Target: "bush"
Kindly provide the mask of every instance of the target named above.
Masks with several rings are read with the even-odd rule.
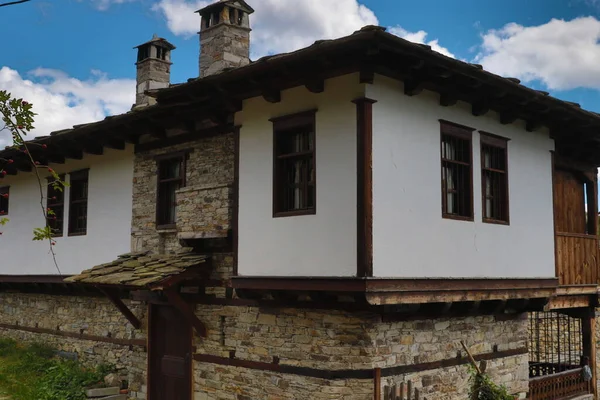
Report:
[[[478,373],[476,369],[471,366],[469,371],[471,375],[470,380],[470,400],[514,400],[514,396],[508,393],[507,389],[503,386],[499,386],[493,382],[487,374],[483,373]]]
[[[102,382],[105,375],[110,372],[114,371],[114,368],[106,365],[100,365],[94,370],[85,368],[76,361],[61,359],[55,356],[56,350],[44,344],[36,343],[25,345],[20,345],[15,341],[7,339],[0,339],[0,389],[15,400],[85,400],[85,387]]]

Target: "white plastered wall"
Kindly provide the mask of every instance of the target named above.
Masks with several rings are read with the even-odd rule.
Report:
[[[67,200],[65,204],[65,221],[63,237],[57,237],[54,249],[60,271],[65,275],[78,273],[93,266],[113,260],[119,255],[130,251],[130,238],[132,206],[133,158],[133,146],[129,145],[124,151],[108,150],[101,156],[86,155],[82,160],[69,160],[63,165],[51,165],[59,174],[89,168],[88,210],[87,235],[68,237],[67,218],[69,213]],[[0,238],[0,274],[21,275],[50,275],[58,273],[48,249],[49,245],[47,241],[32,241],[34,227],[44,227],[45,223],[39,204],[40,197],[37,179],[32,174],[20,173],[15,176],[7,176],[0,182],[0,186],[10,185],[9,223],[0,229],[3,233]],[[41,168],[42,177],[46,178],[50,173]],[[69,187],[65,191],[65,199],[69,199]],[[47,190],[44,186],[44,197]]]
[[[244,102],[243,111],[236,115],[236,124],[240,124],[239,211],[238,275],[275,276],[355,276],[356,270],[356,107],[351,100],[364,96],[364,85],[360,84],[357,73],[325,81],[325,92],[318,94],[310,93],[304,86],[282,91],[281,102],[272,104],[261,98],[254,98]],[[297,113],[318,108],[316,115],[316,215],[273,218],[272,198],[273,170],[273,132],[271,118]]]
[[[480,117],[473,116],[469,105],[460,102],[454,107],[439,107],[439,95],[427,91],[412,97],[404,95],[402,83],[377,75],[374,85],[367,85],[367,97],[378,101],[373,107],[373,224],[374,276],[383,277],[554,277],[554,253],[551,154],[554,145],[546,129],[535,132],[526,132],[523,121],[507,125],[500,125],[498,115],[492,112]],[[473,133],[473,162],[474,222],[445,219],[441,217],[440,118],[509,138],[508,155],[510,210],[510,226],[482,223],[481,183],[479,131]]]

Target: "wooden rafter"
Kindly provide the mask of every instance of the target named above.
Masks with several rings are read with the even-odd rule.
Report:
[[[182,297],[178,291],[174,289],[170,289],[164,291],[169,303],[173,306],[178,309],[194,328],[197,334],[202,337],[207,337],[207,332],[205,324],[197,317],[192,306],[188,303]]]
[[[139,329],[141,328],[142,324],[140,320],[133,313],[123,302],[117,293],[108,289],[104,288],[98,288],[116,307],[125,317],[131,324],[134,328]]]

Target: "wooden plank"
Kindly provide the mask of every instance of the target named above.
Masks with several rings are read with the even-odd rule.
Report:
[[[232,228],[233,266],[232,276],[238,276],[238,261],[239,227],[239,179],[240,157],[240,126],[237,126],[234,131],[234,172],[233,195],[234,199],[232,221],[231,220]]]
[[[375,368],[373,373],[374,377],[373,382],[374,380],[374,400],[381,400],[381,368]]]
[[[547,289],[522,289],[490,290],[486,291],[480,290],[457,290],[422,292],[366,292],[366,298],[368,303],[374,305],[413,304],[443,302],[457,302],[516,299],[526,299],[549,298],[554,294],[554,289],[549,288]]]
[[[556,296],[551,298],[548,303],[544,308],[544,311],[548,311],[562,309],[572,308],[589,307],[593,305],[595,300],[588,295],[573,295],[571,296]]]
[[[361,379],[371,380],[375,377],[373,369],[353,369],[335,370],[301,367],[273,362],[261,362],[216,356],[207,354],[194,354],[193,358],[197,361],[206,363],[274,372],[332,380]],[[390,377],[410,373],[426,371],[462,365],[469,363],[468,357],[456,357],[432,362],[382,368],[380,369],[381,377]],[[476,361],[486,360],[486,361],[526,354],[529,350],[525,347],[516,349],[481,354],[473,356]]]
[[[114,344],[124,346],[146,346],[146,339],[124,339],[105,336],[99,336],[84,334],[80,332],[71,332],[45,328],[24,326],[22,325],[16,325],[0,323],[0,328],[42,334],[46,334],[77,339]]]

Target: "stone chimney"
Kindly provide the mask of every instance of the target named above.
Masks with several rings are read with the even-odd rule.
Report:
[[[144,91],[155,89],[168,88],[170,83],[171,52],[176,47],[164,39],[159,37],[155,34],[151,40],[136,47],[138,51],[136,65],[137,69],[136,80],[136,102],[133,108],[137,107],[151,105],[155,103],[155,99],[146,95]]]
[[[249,17],[254,11],[244,0],[221,0],[197,11],[201,15],[200,44],[200,56],[199,63],[200,77],[204,77],[222,72],[228,69],[234,68],[249,64],[250,27]]]

